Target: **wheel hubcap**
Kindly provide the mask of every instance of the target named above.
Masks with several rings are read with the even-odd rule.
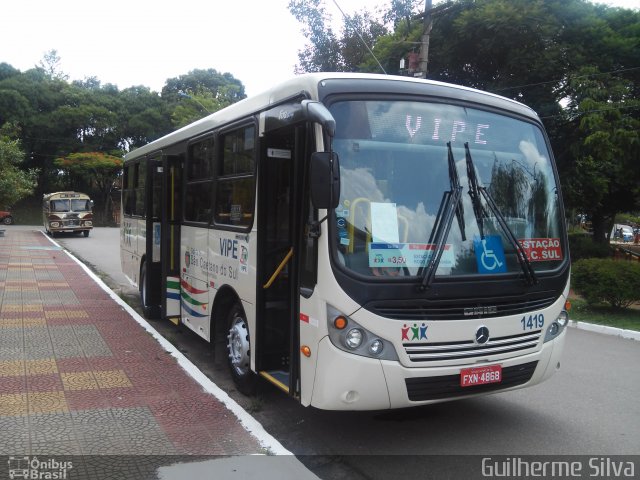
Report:
[[[250,366],[250,344],[247,326],[243,317],[235,317],[231,326],[228,337],[228,347],[231,364],[239,376],[248,373]]]

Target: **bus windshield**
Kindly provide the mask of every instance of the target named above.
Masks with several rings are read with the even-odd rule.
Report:
[[[84,199],[59,199],[51,201],[51,212],[76,212],[91,211],[90,200]]]
[[[440,258],[435,271],[436,276],[448,276],[522,273],[522,262],[518,260],[518,242],[535,272],[557,269],[565,258],[560,201],[550,154],[539,126],[513,117],[462,106],[417,101],[365,100],[336,101],[329,107],[336,121],[336,133],[333,146],[340,159],[341,183],[340,203],[335,212],[336,259],[345,268],[361,275],[404,277],[421,275],[435,252],[438,233],[445,232],[440,248]],[[446,200],[459,189],[456,205]],[[447,218],[445,206],[455,209]],[[483,193],[473,188],[474,181]]]

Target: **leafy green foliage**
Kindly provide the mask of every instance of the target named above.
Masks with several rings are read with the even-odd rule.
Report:
[[[395,0],[391,11],[383,15],[374,15],[369,10],[351,15],[345,15],[342,28],[340,33],[336,33],[332,26],[332,17],[327,11],[322,0],[290,0],[288,7],[290,12],[303,26],[303,33],[311,42],[298,53],[299,63],[296,67],[296,73],[330,71],[374,71],[381,74],[380,68],[369,52],[366,45],[373,46],[379,38],[389,34],[388,23],[411,11],[411,0]],[[376,66],[370,69],[372,64]]]
[[[588,214],[594,229],[593,241],[605,244],[617,212],[640,210],[640,15],[640,11],[609,7],[584,0],[454,0],[437,6],[430,35],[428,73],[429,78],[487,90],[527,104],[539,113],[551,138],[565,195],[566,207]],[[318,71],[329,67],[336,70],[379,72],[379,68],[360,41],[345,49],[341,40],[349,34],[346,21],[341,36],[328,27],[329,20],[320,0],[292,0],[288,8],[302,24],[309,43],[299,55],[299,71]],[[358,26],[361,32],[377,32],[368,37],[374,52],[389,73],[398,73],[398,61],[417,50],[423,28],[421,21],[412,16],[424,10],[424,2],[392,1],[389,9],[376,17],[363,15]],[[381,24],[388,32],[373,29]]]
[[[569,241],[569,248],[572,261],[574,262],[581,259],[590,258],[607,258],[611,256],[611,248],[606,244],[592,242],[592,235],[583,233],[579,233],[569,233],[568,237]]]
[[[640,205],[640,119],[629,114],[633,108],[640,110],[640,101],[634,97],[633,84],[610,75],[588,75],[600,73],[592,68],[584,68],[583,75],[569,83],[577,92],[570,107],[580,116],[573,122],[582,140],[572,145],[575,160],[570,170],[572,177],[572,188],[582,209],[590,214],[596,240],[604,242],[613,225],[616,213],[631,210]]]
[[[572,284],[576,292],[583,296],[589,304],[594,304],[605,302],[616,308],[625,308],[640,300],[640,263],[631,261],[621,261],[610,259],[599,259],[593,258],[576,261],[572,266]]]
[[[121,158],[100,152],[86,152],[84,153],[73,153],[63,158],[58,158],[54,160],[54,166],[61,170],[68,178],[66,185],[70,185],[73,189],[81,191],[96,191],[100,193],[100,204],[103,208],[104,220],[109,218],[111,205],[109,199],[115,183],[121,172],[123,162]]]
[[[18,201],[32,193],[36,185],[37,171],[32,169],[24,171],[19,168],[24,158],[24,153],[21,148],[19,140],[12,139],[12,135],[15,135],[11,125],[5,125],[0,131],[0,209],[12,206]]]
[[[108,154],[119,158],[123,153],[144,145],[203,115],[197,103],[178,96],[179,89],[190,92],[206,105],[207,112],[213,112],[245,97],[243,85],[230,74],[221,74],[214,70],[194,70],[185,75],[168,80],[161,94],[141,85],[121,90],[110,84],[102,85],[96,77],[69,83],[58,67],[60,59],[53,49],[46,54],[39,67],[22,72],[5,63],[0,64],[0,126],[9,123],[17,127],[23,161],[12,165],[24,172],[38,172],[37,185],[38,193],[77,188],[96,198],[98,207],[103,202],[109,203],[105,193],[113,182],[113,172],[102,178],[106,165],[98,166],[97,157],[75,162],[74,155],[101,155]],[[96,170],[88,175],[82,169],[90,166]],[[10,198],[5,203],[15,203]],[[10,182],[8,175],[3,182]]]

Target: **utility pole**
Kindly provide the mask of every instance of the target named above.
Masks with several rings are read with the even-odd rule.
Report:
[[[423,16],[423,32],[421,40],[421,43],[418,72],[414,75],[419,78],[426,78],[428,69],[428,55],[430,35],[433,23],[432,18],[432,0],[425,0],[425,8]]]

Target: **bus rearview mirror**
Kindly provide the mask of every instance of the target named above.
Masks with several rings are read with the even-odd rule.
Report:
[[[340,173],[338,155],[334,152],[316,152],[311,155],[310,178],[311,197],[314,207],[320,209],[331,209],[336,208],[339,202],[340,192]]]

